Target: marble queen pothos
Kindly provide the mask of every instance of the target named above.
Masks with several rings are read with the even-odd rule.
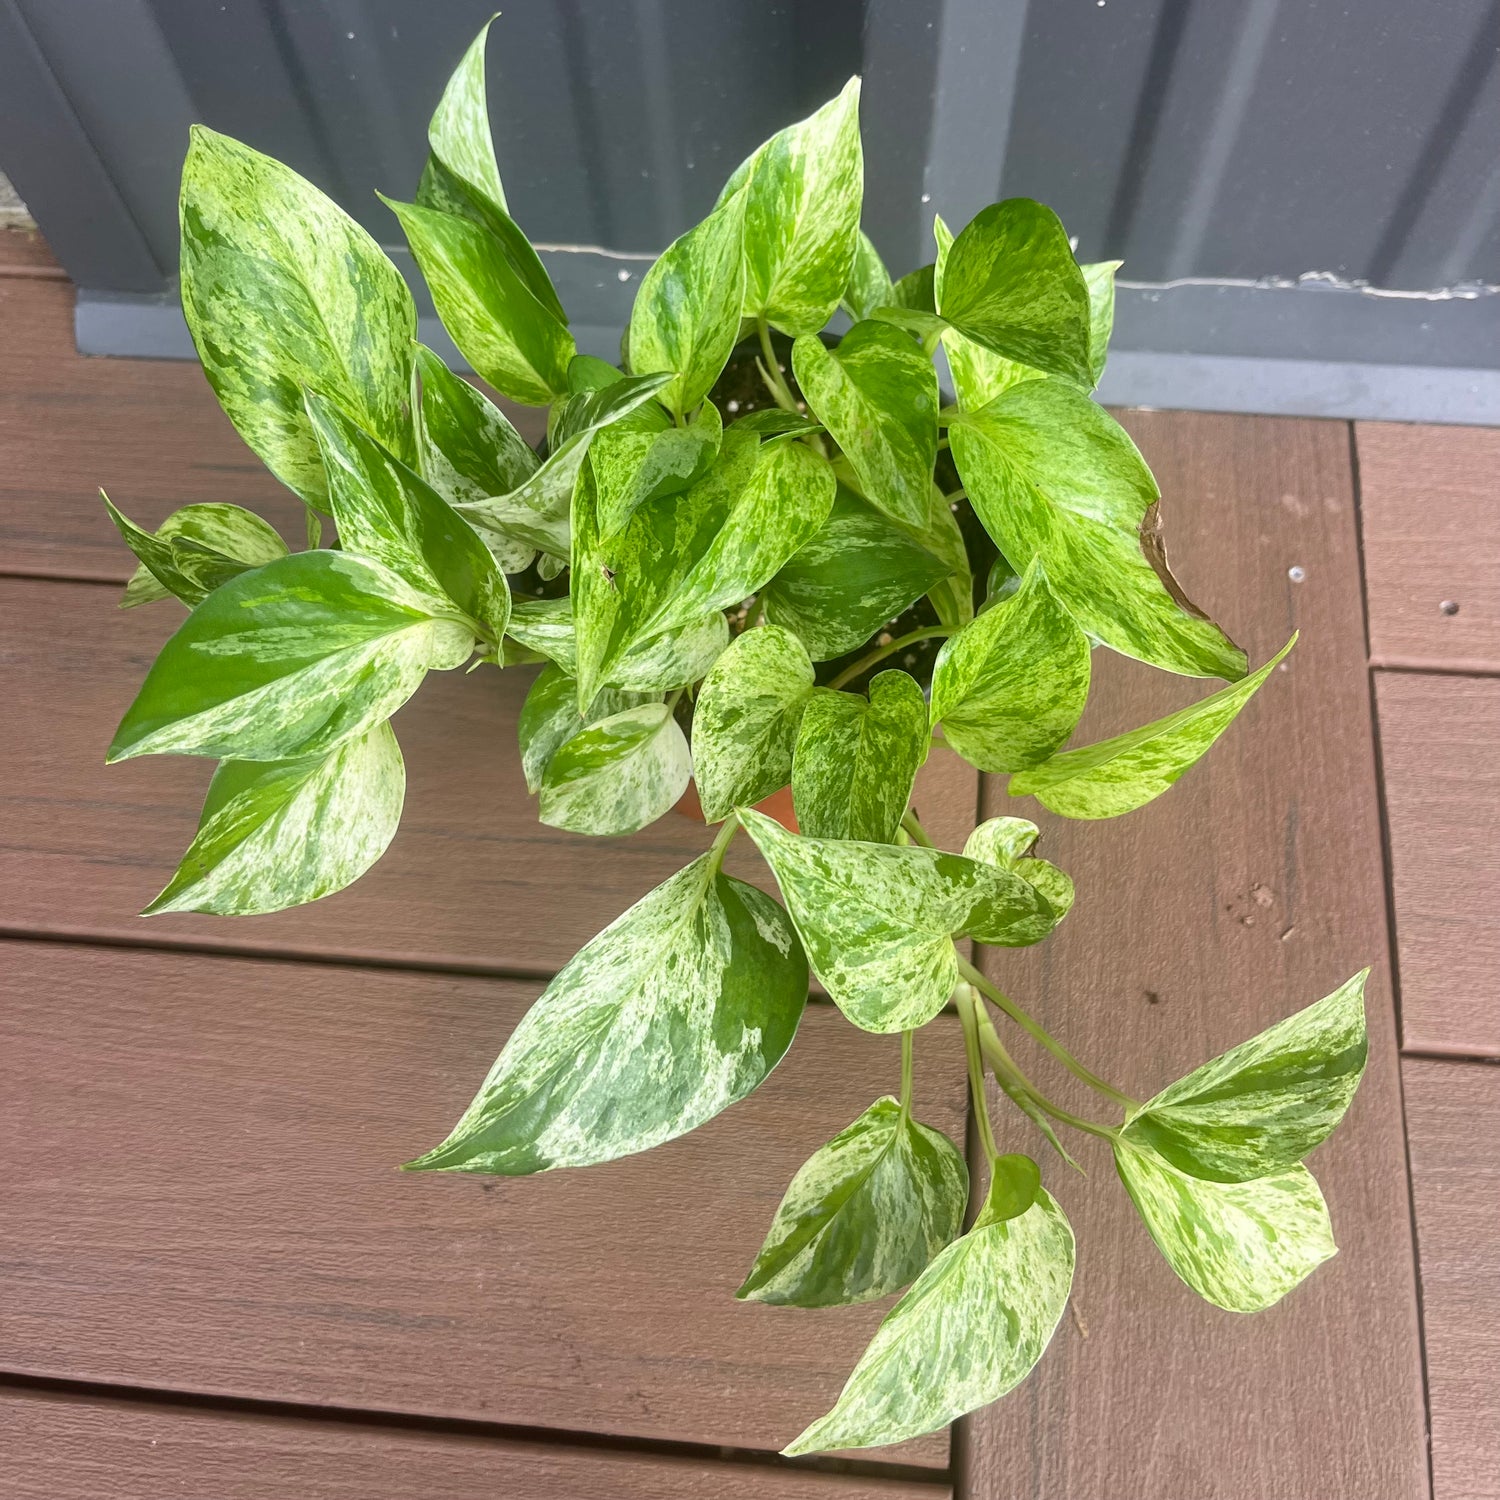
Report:
[[[125,605],[175,597],[189,608],[118,728],[109,758],[173,752],[218,760],[197,835],[150,911],[264,913],[339,891],[375,863],[397,830],[406,777],[390,720],[430,670],[539,668],[520,722],[520,757],[544,822],[582,834],[626,835],[669,812],[694,779],[713,845],[592,940],[545,989],[448,1137],[411,1169],[520,1174],[619,1158],[692,1130],[760,1085],[793,1041],[813,973],[854,1026],[890,1036],[899,1096],[879,1099],[810,1157],[791,1182],[738,1296],[819,1308],[902,1293],[832,1409],[789,1444],[789,1453],[883,1445],[935,1429],[1014,1388],[1042,1355],[1069,1297],[1075,1244],[1063,1204],[1081,1180],[1044,1185],[1035,1158],[998,1151],[982,1084],[986,1068],[1061,1164],[1061,1129],[1107,1139],[1124,1188],[1172,1270],[1212,1304],[1243,1313],[1269,1307],[1335,1251],[1327,1210],[1304,1160],[1344,1116],[1366,1060],[1362,976],[1141,1102],[1104,1081],[959,954],[956,938],[1009,947],[1040,942],[1070,910],[1073,882],[1034,851],[1037,827],[1020,816],[990,819],[956,852],[935,849],[909,806],[914,776],[938,745],[1069,819],[1119,817],[1166,792],[1220,737],[1294,643],[1255,670],[1166,570],[1153,477],[1128,437],[1093,399],[1112,325],[1115,263],[1079,265],[1055,214],[1024,198],[987,206],[956,235],[936,221],[934,262],[893,281],[861,226],[859,82],[746,157],[705,219],[670,245],[641,280],[618,365],[579,352],[544,265],[510,214],[488,125],[485,29],[461,61],[438,105],[414,202],[390,202],[451,338],[485,383],[515,401],[549,408],[545,450],[533,451],[489,398],[420,344],[408,286],[366,231],[296,173],[232,139],[194,129],[181,189],[182,303],[209,381],[244,440],[307,506],[303,551],[235,505],[188,505],[150,533],[109,509],[139,563]],[[969,1174],[959,1148],[911,1114],[913,1035],[951,1003],[961,1020],[986,1179],[968,1232]],[[1186,708],[1107,741],[1070,748],[1101,647],[1169,672],[1228,684]],[[996,1019],[1023,1029],[1099,1095],[1105,1120],[1079,1118],[1042,1095],[1006,1050]],[[785,903],[722,873],[723,852],[739,831],[756,843]],[[790,783],[796,818],[785,827],[753,806]],[[762,389],[759,402],[722,394],[734,373]],[[954,398],[946,404],[934,360],[942,351]]]

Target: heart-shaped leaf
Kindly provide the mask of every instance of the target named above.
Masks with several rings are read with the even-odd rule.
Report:
[[[807,704],[796,743],[792,779],[794,804],[800,830],[814,838],[893,843],[908,803],[917,771],[926,760],[930,742],[926,702],[916,681],[905,671],[891,670],[878,673],[870,683],[868,699],[850,692],[816,690]]]
[[[814,839],[790,833],[765,815],[743,807],[737,813],[774,872],[815,973],[848,1018],[865,1030],[885,1033],[921,1027],[941,1010],[959,980],[954,938],[967,935],[998,945],[1012,945],[1013,936],[1052,912],[1037,889],[1015,875],[964,857],[921,847]]]
[[[303,389],[310,388],[332,400],[404,461],[414,458],[408,413],[410,349],[417,330],[414,304],[403,278],[371,237],[323,193],[281,163],[200,125],[192,127],[181,190],[181,297],[185,316],[209,382],[240,435],[279,479],[315,508],[327,511],[324,470],[303,405]]]
[[[248,510],[226,503],[195,503],[171,513],[154,533],[145,531],[126,517],[100,492],[108,513],[139,563],[127,586],[119,607],[128,608],[174,596],[191,608],[228,579],[288,554],[286,544],[270,524]]]
[[[988,772],[1015,771],[1044,762],[1068,739],[1082,714],[1089,690],[1091,653],[1088,639],[1049,589],[1040,562],[1034,559],[1017,592],[981,613],[943,644],[932,674],[931,720],[934,726],[941,721],[946,741],[975,767]]]
[[[210,783],[197,834],[168,885],[145,910],[145,914],[190,911],[235,915],[272,912],[313,901],[349,886],[379,860],[397,830],[405,793],[405,766],[389,724],[381,724],[367,734],[342,742],[326,755],[290,761],[224,761]]]
[[[1039,555],[1045,567],[1049,586],[1085,631],[1119,652],[1181,675],[1243,677],[1245,655],[1187,600],[1167,569],[1156,526],[1159,491],[1139,452],[1118,424],[1083,392],[1057,380],[1029,380],[1010,387],[978,411],[955,414],[949,430],[955,464],[980,520],[1010,563],[1022,571]]]
[[[649,893],[582,949],[550,984],[516,1029],[468,1110],[445,1141],[411,1167],[521,1175],[556,1167],[588,1165],[648,1149],[697,1127],[759,1086],[790,1045],[807,997],[807,969],[794,931],[779,903],[752,887],[717,872],[710,852]]]
[[[907,1285],[960,1232],[968,1196],[968,1172],[961,1153],[943,1133],[913,1120],[895,1098],[882,1098],[819,1150],[798,1170],[781,1202],[751,1272],[735,1295],[776,1305],[820,1307],[858,1303],[894,1293]]]
[[[538,676],[527,695],[518,722],[518,737],[523,771],[529,791],[534,795],[540,790],[547,767],[556,751],[585,728],[585,722],[578,712],[576,686],[572,676],[558,666],[549,664]],[[642,703],[642,695],[605,688],[597,696],[588,722],[594,723]]]
[[[596,484],[599,531],[606,538],[622,528],[642,503],[685,490],[704,475],[717,457],[722,438],[722,419],[711,401],[703,401],[693,420],[684,427],[669,427],[661,431],[640,431],[618,423],[599,432],[593,442],[591,464]]]
[[[1295,633],[1285,647],[1253,674],[1184,709],[1145,726],[1101,742],[1060,753],[1047,762],[1012,777],[1008,788],[1012,795],[1032,794],[1053,812],[1070,818],[1095,819],[1117,816],[1140,807],[1166,791],[1207,752],[1296,643]]]
[[[1039,917],[1025,938],[1026,942],[1040,941],[1069,913],[1075,898],[1074,884],[1070,877],[1056,865],[1029,853],[1040,834],[1036,824],[1020,818],[998,817],[986,821],[970,833],[963,850],[965,856],[1017,875],[1040,892],[1051,909],[1050,914]]]
[[[798,729],[813,689],[814,671],[805,649],[794,635],[771,624],[743,632],[718,659],[700,687],[694,710],[692,745],[695,778],[706,822],[722,821],[736,805],[753,805],[789,783]]]
[[[1228,1311],[1250,1313],[1272,1306],[1337,1251],[1324,1199],[1313,1176],[1301,1165],[1247,1182],[1227,1183],[1208,1181],[1179,1171],[1154,1153],[1121,1141],[1114,1150],[1117,1171],[1152,1238],[1179,1278],[1206,1300]]]
[[[643,692],[659,693],[686,686],[702,679],[731,642],[728,622],[721,610],[713,610],[698,620],[673,627],[634,646],[621,658],[611,673],[608,686]]]

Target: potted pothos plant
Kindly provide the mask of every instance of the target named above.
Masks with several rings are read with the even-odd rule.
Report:
[[[275,160],[203,127],[193,130],[181,190],[181,303],[209,380],[243,439],[306,504],[307,547],[297,552],[263,520],[230,504],[189,505],[149,532],[110,512],[139,561],[125,604],[175,596],[190,608],[119,725],[109,760],[170,752],[218,759],[196,837],[149,912],[263,913],[324,897],[360,877],[396,833],[405,774],[390,720],[431,670],[530,671],[518,751],[543,822],[582,834],[625,835],[670,812],[693,782],[712,845],[585,945],[526,1014],[453,1131],[410,1169],[521,1175],[637,1153],[697,1127],[760,1085],[792,1043],[813,976],[855,1027],[891,1036],[893,1093],[817,1148],[791,1181],[738,1296],[820,1308],[904,1292],[833,1405],[786,1452],[884,1445],[935,1429],[1011,1390],[1039,1359],[1065,1310],[1075,1259],[1064,1186],[996,1130],[985,1101],[985,1071],[1064,1165],[1063,1130],[1108,1140],[1124,1187],[1171,1268],[1210,1303],[1244,1313],[1274,1304],[1335,1250],[1325,1203],[1303,1161],[1343,1117],[1366,1060],[1362,975],[1142,1102],[1095,1073],[959,951],[961,939],[1005,948],[1041,942],[1070,910],[1073,882],[1036,852],[1037,826],[1023,817],[990,818],[956,851],[935,848],[910,806],[914,777],[930,753],[955,754],[1064,818],[1121,817],[1162,794],[1207,751],[1293,646],[1255,668],[1167,572],[1154,479],[1130,439],[1093,397],[1112,328],[1114,263],[1080,266],[1054,213],[1024,198],[987,206],[955,236],[937,219],[934,262],[893,281],[861,226],[859,84],[757,148],[731,176],[710,214],[667,248],[640,280],[618,364],[580,353],[545,267],[510,214],[490,136],[481,32],[438,103],[415,201],[391,203],[453,343],[495,392],[548,411],[545,451],[534,451],[489,398],[421,344],[409,287],[371,237],[317,189]],[[1120,737],[1068,749],[1100,650],[1227,686]],[[960,1146],[912,1115],[913,1055],[947,1006],[959,1019],[983,1160],[976,1192]],[[1101,1098],[1097,1120],[1057,1106],[1020,1069],[1000,1025],[1025,1031]],[[765,857],[783,901],[722,872],[725,847],[743,831]],[[755,810],[789,784],[795,818]]]

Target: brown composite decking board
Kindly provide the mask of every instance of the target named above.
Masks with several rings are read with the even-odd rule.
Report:
[[[1007,1105],[1001,1149],[1033,1149],[1079,1237],[1073,1309],[1029,1384],[967,1425],[969,1492],[1053,1500],[1307,1500],[1328,1496],[1412,1500],[1427,1493],[1422,1382],[1347,429],[1342,424],[1205,415],[1125,415],[1162,482],[1174,562],[1187,588],[1260,662],[1300,627],[1302,643],[1206,758],[1164,797],[1123,818],[1088,824],[1058,819],[987,778],[987,810],[1032,816],[1043,826],[1043,851],[1079,878],[1077,905],[1057,933],[1037,949],[987,955],[988,971],[1093,1066],[1139,1098],[1323,994],[1368,963],[1375,966],[1369,990],[1370,1062],[1359,1096],[1339,1132],[1310,1162],[1327,1195],[1341,1252],[1272,1311],[1244,1318],[1210,1307],[1177,1280],[1155,1249],[1097,1141],[1077,1148],[1089,1180],[1067,1171]],[[1210,691],[1096,653],[1098,688],[1079,740],[1121,731]],[[1113,1118],[1042,1061],[1035,1074],[1096,1118]]]
[[[7,1269],[0,1318],[0,1372],[774,1450],[830,1405],[882,1314],[879,1305],[811,1313],[734,1300],[783,1190],[803,1160],[900,1079],[897,1040],[857,1032],[828,1004],[810,1006],[791,1051],[760,1090],[696,1132],[643,1155],[592,1168],[514,1179],[396,1172],[396,1165],[438,1142],[461,1112],[538,986],[473,978],[18,941],[0,945],[7,997],[0,1011],[0,1139],[19,1144],[0,1188],[0,1263]],[[943,1019],[946,1044],[921,1047],[916,1094],[922,1118],[962,1139],[965,1079],[957,1023]],[[891,1450],[893,1461],[945,1466],[946,1433]]]
[[[1368,599],[1371,657],[1375,664],[1500,673],[1500,429],[1361,423],[1355,426]],[[1444,613],[1443,605],[1458,605],[1457,613]]]
[[[515,1497],[519,1500],[870,1500],[945,1500],[952,1492],[946,1485],[715,1462],[710,1459],[568,1448],[553,1444],[251,1413],[234,1413],[109,1399],[0,1390],[0,1500],[157,1500],[176,1495],[229,1500],[370,1500],[374,1496],[422,1496],[426,1500],[477,1500],[481,1497]]]
[[[1411,1058],[1402,1063],[1422,1277],[1424,1323],[1431,1408],[1435,1500],[1496,1500],[1500,1495],[1500,1256],[1500,1068],[1491,1065]]]
[[[1401,973],[1403,1044],[1408,1051],[1500,1058],[1500,848],[1496,817],[1500,795],[1500,678],[1377,672],[1376,681],[1394,907]]]

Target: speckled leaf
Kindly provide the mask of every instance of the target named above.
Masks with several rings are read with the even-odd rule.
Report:
[[[973,580],[965,537],[956,517],[953,503],[935,483],[929,488],[929,510],[926,524],[913,533],[921,545],[944,562],[948,570],[947,576],[927,592],[940,624],[958,627],[974,617]]]
[[[658,819],[682,797],[693,772],[687,740],[668,705],[654,701],[590,722],[550,755],[540,786],[539,818],[546,825],[580,833],[604,836],[632,834]]]
[[[1071,1288],[1075,1249],[1072,1229],[1052,1196],[1041,1189],[1028,1209],[1016,1217],[1001,1218],[982,1213],[971,1230],[940,1253],[888,1315],[849,1378],[834,1408],[804,1431],[784,1452],[789,1455],[890,1444],[934,1431],[1006,1394],[1024,1379],[1043,1354],[1063,1314]]]
[[[1097,385],[1103,373],[1107,360],[1108,347],[1113,328],[1115,308],[1115,276],[1122,262],[1117,261],[1084,264],[1080,266],[1088,292],[1090,313],[1090,367],[1093,383]]]
[[[571,600],[565,597],[558,599],[542,599],[517,596],[513,600],[508,632],[510,638],[556,664],[571,678],[576,668],[576,657]]]
[[[740,308],[745,295],[745,265],[741,250],[747,196],[741,192],[726,197],[704,220],[671,244],[643,276],[633,305],[628,333],[631,369],[636,373],[674,372],[675,378],[662,390],[661,400],[676,413],[690,412],[706,396],[720,374],[739,336]]]
[[[196,837],[170,882],[143,914],[192,911],[230,915],[267,913],[310,902],[349,886],[378,860],[397,831],[405,792],[405,769],[390,725],[383,723],[365,735],[341,743],[326,755],[290,761],[224,761],[212,780]]]
[[[416,690],[427,670],[457,667],[473,653],[474,633],[469,623],[435,614],[433,603],[380,564],[341,552],[320,550],[290,555],[232,580],[205,599],[164,646],[115,735],[107,759],[112,762],[150,753],[197,754],[223,759],[282,760],[326,752],[345,740],[365,734],[392,715]]]
[[[842,304],[853,320],[868,318],[874,309],[891,303],[893,295],[893,282],[881,257],[868,235],[862,229],[858,235],[854,262],[842,299]]]
[[[814,661],[830,660],[856,649],[945,577],[949,566],[846,487],[840,485],[827,520],[815,535],[788,561],[764,590],[766,619],[792,630],[803,642]]]
[[[612,671],[607,685],[642,692],[667,692],[700,681],[731,642],[728,622],[721,610],[714,610],[696,621],[673,627],[632,647],[619,661]]]
[[[1063,870],[1046,860],[1031,854],[1039,833],[1037,825],[1021,818],[995,817],[972,830],[962,851],[967,858],[989,864],[1017,875],[1041,893],[1051,910],[1017,933],[1028,942],[1040,941],[1069,913],[1075,898],[1074,882]]]
[[[556,665],[548,665],[540,673],[527,694],[518,722],[518,737],[523,771],[529,791],[534,795],[540,790],[545,772],[555,752],[585,727],[585,720],[578,714],[576,686],[570,674]],[[599,693],[592,708],[589,722],[594,723],[642,703],[645,695],[606,688]]]
[[[813,839],[791,833],[765,815],[742,807],[738,814],[776,876],[815,973],[850,1020],[868,1031],[890,1032],[921,1027],[942,1009],[959,978],[952,938],[966,935],[999,945],[1011,945],[1012,936],[1051,911],[1044,897],[1017,876],[957,855],[921,847]]]
[[[447,332],[480,376],[504,395],[526,404],[543,405],[566,391],[566,368],[576,349],[572,335],[556,312],[544,304],[525,282],[493,233],[469,218],[423,206],[382,198],[397,216]]]
[[[809,406],[838,443],[859,478],[863,494],[881,510],[914,528],[926,525],[937,443],[938,384],[934,365],[911,338],[886,323],[861,320],[830,351],[815,334],[797,338],[792,351],[795,378]]]
[[[686,490],[705,474],[716,458],[722,438],[722,420],[714,403],[704,400],[693,420],[685,427],[672,426],[660,431],[637,431],[620,423],[599,432],[593,442],[591,463],[596,484],[598,522],[601,535],[608,537],[622,528],[642,503]]]
[[[786,1051],[796,1030],[807,994],[807,967],[786,914],[772,897],[715,871],[706,854],[640,900],[572,959],[521,1021],[471,1105],[445,1142],[411,1166],[515,1175],[606,1161],[648,1149],[695,1128],[756,1088]]]
[[[1122,1142],[1114,1150],[1118,1173],[1149,1232],[1171,1267],[1186,1284],[1212,1304],[1233,1312],[1257,1312],[1273,1305],[1337,1251],[1324,1199],[1313,1176],[1302,1166],[1240,1184],[1212,1182],[1184,1174],[1153,1153]]]
[[[509,587],[495,559],[468,522],[413,470],[402,464],[328,402],[310,392],[306,400],[329,478],[329,498],[343,551],[383,563],[414,589],[435,599],[434,613],[447,613],[449,604],[471,620],[495,647],[504,636],[510,608]]]
[[[915,680],[905,671],[889,670],[877,674],[870,683],[868,699],[852,692],[817,690],[805,708],[796,743],[792,777],[793,800],[800,829],[812,838],[894,843],[918,771],[926,759],[930,741],[925,698]]]
[[[1093,383],[1089,362],[1089,296],[1063,227],[1053,211],[1029,199],[1015,198],[983,208],[956,238],[946,256],[937,311],[961,333],[995,353],[1091,388]]]
[[[330,398],[404,460],[414,457],[408,413],[410,346],[416,332],[416,311],[403,278],[371,237],[327,197],[287,167],[225,136],[195,124],[183,170],[181,193],[181,295],[184,313],[207,378],[239,434],[277,476],[310,505],[326,510],[324,471],[303,407],[304,387]]]
[[[961,1153],[945,1135],[912,1119],[893,1097],[880,1099],[816,1153],[798,1170],[781,1202],[753,1268],[736,1296],[777,1305],[821,1307],[858,1303],[894,1293],[907,1285],[961,1230],[968,1194],[968,1172]]]
[[[1156,529],[1158,490],[1148,468],[1122,428],[1085,394],[1058,380],[1034,380],[1012,386],[980,410],[956,415],[949,429],[955,463],[979,518],[1008,561],[1021,571],[1040,555],[1052,590],[1087,632],[1123,654],[1182,675],[1239,678],[1245,673],[1245,655],[1187,600],[1168,571]]]
[[[785,437],[797,437],[823,431],[822,424],[798,413],[785,411],[775,407],[768,407],[739,416],[731,425],[737,430],[756,433],[766,439]]]
[[[944,643],[933,670],[931,706],[932,725],[942,723],[946,741],[975,767],[991,773],[1017,770],[1044,762],[1068,739],[1082,714],[1089,692],[1091,651],[1087,637],[1050,591],[1039,560],[1033,560],[1017,592],[983,612]]]
[[[748,183],[744,228],[746,279],[743,312],[746,317],[762,316],[791,337],[819,331],[835,311],[850,280],[857,252],[863,191],[863,162],[858,120],[860,80],[852,77],[839,96],[808,118],[772,136],[734,172],[721,195],[720,203]]]
[[[1124,1133],[1128,1141],[1151,1149],[1182,1173],[1219,1182],[1241,1182],[1278,1173],[1304,1159],[1342,1120],[1361,1078],[1368,1052],[1363,997],[1366,969],[1328,996],[1174,1082],[1132,1114]]]
[[[596,521],[596,490],[590,464],[575,494],[572,587],[578,642],[578,671],[584,702],[600,683],[611,680],[616,666],[633,646],[659,633],[701,620],[708,612],[737,603],[763,586],[824,522],[836,485],[827,462],[802,444],[760,444],[754,434],[726,433],[718,460],[704,478],[685,492],[641,506],[620,533],[601,538]]]
[[[170,514],[154,532],[147,532],[125,517],[101,490],[108,514],[140,563],[125,589],[120,608],[128,608],[174,596],[190,607],[229,579],[287,554],[286,544],[270,524],[246,509],[222,502],[189,505]]]
[[[1097,819],[1118,816],[1140,807],[1166,791],[1207,752],[1296,643],[1296,633],[1281,651],[1253,674],[1184,709],[1137,729],[1101,742],[1060,753],[1047,762],[1013,777],[1008,786],[1012,795],[1032,794],[1051,811],[1070,818]]]
[[[798,728],[813,689],[814,671],[805,649],[795,635],[771,624],[741,633],[717,661],[700,688],[694,709],[692,747],[695,777],[705,819],[711,824],[722,820],[736,805],[753,805],[789,783]]]

